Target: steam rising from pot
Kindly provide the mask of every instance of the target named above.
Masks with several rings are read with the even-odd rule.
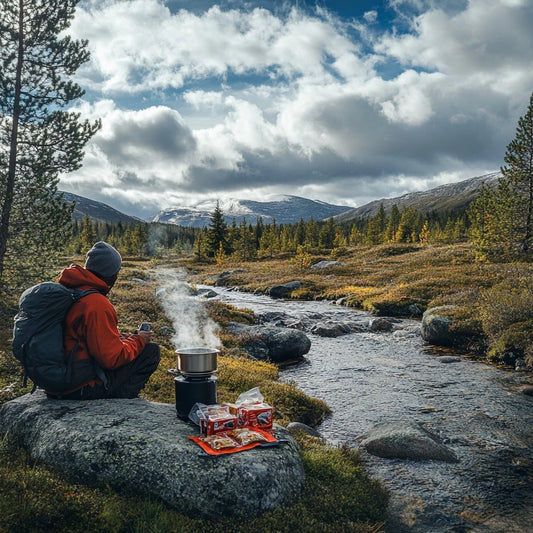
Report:
[[[217,335],[218,327],[216,323],[209,318],[203,300],[195,296],[192,288],[186,281],[185,271],[169,269],[161,269],[156,272],[158,286],[157,295],[167,316],[172,320],[174,332],[172,339],[174,346],[179,348],[208,346],[214,348],[220,347],[220,340]]]

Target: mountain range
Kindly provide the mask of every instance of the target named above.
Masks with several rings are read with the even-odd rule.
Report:
[[[479,194],[481,185],[494,186],[502,175],[499,171],[444,185],[424,191],[408,193],[398,197],[376,200],[359,207],[350,209],[334,217],[336,222],[346,222],[356,219],[375,217],[382,205],[388,215],[395,204],[401,210],[411,207],[423,213],[436,212],[464,211]]]
[[[92,220],[114,224],[119,222],[128,223],[137,223],[142,221],[140,219],[123,213],[111,207],[106,204],[64,191],[58,191],[63,194],[63,199],[68,203],[75,203],[74,211],[72,216],[73,220],[80,221],[88,215]]]
[[[219,205],[226,223],[230,226],[234,220],[237,225],[244,220],[254,225],[259,217],[266,224],[276,221],[276,223],[283,224],[298,222],[302,219],[307,222],[311,217],[317,220],[327,219],[351,209],[351,207],[334,205],[323,202],[289,195],[275,197],[269,201],[262,202],[247,200],[240,200],[220,201]],[[180,207],[167,209],[157,214],[151,221],[169,223],[190,227],[204,227],[208,225],[216,205],[206,205],[193,208]]]
[[[231,225],[234,219],[238,225],[243,219],[254,225],[260,216],[266,225],[274,219],[280,224],[296,223],[301,220],[308,221],[312,216],[315,221],[331,218],[340,223],[360,218],[369,218],[376,215],[382,204],[388,214],[394,204],[401,210],[412,207],[421,212],[464,211],[478,195],[482,184],[493,186],[501,176],[499,171],[419,192],[408,193],[398,197],[376,200],[356,208],[335,205],[315,200],[311,200],[295,196],[280,196],[264,202],[245,200],[220,201],[219,206],[227,223]],[[141,219],[127,215],[103,203],[88,199],[71,193],[63,192],[64,199],[69,202],[75,202],[74,219],[79,220],[88,215],[91,219],[111,223],[139,223]],[[168,223],[188,227],[204,227],[209,224],[215,205],[206,204],[193,207],[177,207],[163,210],[152,218],[152,222]]]

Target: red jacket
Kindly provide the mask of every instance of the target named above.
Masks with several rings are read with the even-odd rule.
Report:
[[[101,368],[109,370],[116,369],[134,360],[145,347],[146,341],[139,335],[132,335],[126,338],[121,338],[118,328],[118,319],[115,309],[104,294],[108,292],[109,286],[102,280],[81,266],[73,264],[60,273],[58,280],[64,286],[83,290],[96,289],[102,293],[92,293],[84,297],[70,308],[65,318],[64,333],[64,351],[68,354],[79,340],[79,345],[76,355],[76,359],[86,359],[93,357]],[[93,380],[87,384],[91,386],[100,381]]]

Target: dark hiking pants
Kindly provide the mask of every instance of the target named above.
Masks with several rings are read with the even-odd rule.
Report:
[[[136,398],[158,366],[160,359],[160,350],[158,344],[149,342],[136,359],[117,369],[113,370],[102,370],[105,375],[107,381],[106,385],[96,385],[92,387],[88,385],[72,393],[61,395],[47,395],[51,398],[58,399],[89,400],[109,398]]]

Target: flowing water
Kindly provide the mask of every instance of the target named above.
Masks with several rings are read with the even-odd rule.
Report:
[[[395,324],[394,331],[386,333],[372,333],[367,330],[327,339],[307,333],[313,344],[305,361],[282,371],[282,380],[292,380],[307,394],[325,401],[334,412],[317,429],[331,442],[357,446],[357,438],[378,423],[402,420],[417,423],[438,436],[460,458],[458,463],[375,458],[361,449],[367,470],[380,479],[390,492],[390,516],[386,527],[388,532],[533,532],[533,398],[520,394],[519,387],[531,377],[523,373],[502,370],[461,357],[454,362],[444,363],[443,355],[452,355],[427,346],[420,337],[420,323],[403,319]],[[283,312],[295,318],[319,317],[341,323],[367,323],[370,317],[362,312],[322,302],[298,302],[278,300],[218,287],[218,299],[240,308],[248,308],[259,314],[269,312]]]

